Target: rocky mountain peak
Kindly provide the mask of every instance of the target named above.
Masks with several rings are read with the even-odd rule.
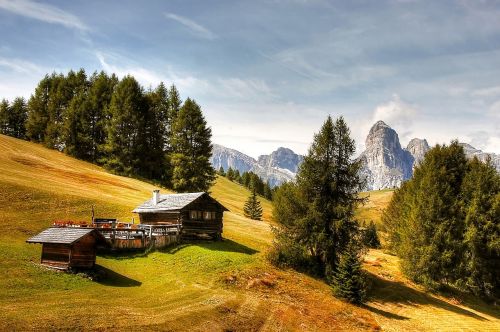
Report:
[[[398,135],[395,130],[390,127],[383,121],[377,121],[372,127],[365,141],[366,149],[361,155],[360,158],[364,166],[361,174],[366,177],[367,183],[367,189],[374,190],[379,189],[397,187],[405,180],[412,176],[413,155],[401,147]]]
[[[414,159],[414,165],[418,164],[424,157],[427,152],[430,148],[428,143],[426,139],[413,138],[408,144],[406,150],[410,152]]]
[[[291,149],[280,147],[275,151],[274,151],[269,155],[261,155],[258,159],[258,163],[262,166],[266,168],[279,168],[288,170],[293,173],[297,172],[299,166],[303,159],[303,157],[295,153]]]

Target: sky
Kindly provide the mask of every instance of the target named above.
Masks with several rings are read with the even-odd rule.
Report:
[[[131,73],[146,89],[162,83],[176,85],[183,99],[191,97],[200,104],[213,134],[213,141],[256,157],[284,146],[302,154],[306,154],[314,135],[328,116],[346,118],[359,153],[364,149],[364,142],[371,125],[381,119],[397,131],[404,147],[412,137],[426,138],[431,145],[458,139],[485,151],[500,153],[500,1],[475,0],[437,1],[390,0],[368,1],[276,0],[228,1],[62,1],[0,0],[0,98],[29,97],[40,79],[47,73],[83,69],[90,73],[103,70],[121,77]]]

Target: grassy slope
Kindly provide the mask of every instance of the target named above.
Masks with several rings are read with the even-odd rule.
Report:
[[[99,256],[97,262],[108,274],[101,282],[93,282],[80,276],[49,271],[39,266],[40,246],[26,244],[25,240],[51,224],[54,219],[89,220],[91,205],[96,206],[96,215],[130,220],[133,216],[130,212],[135,206],[148,198],[155,186],[136,180],[112,175],[93,165],[79,161],[40,146],[0,135],[0,286],[0,330],[52,329],[56,328],[67,329],[111,329],[135,327],[148,330],[168,329],[179,330],[293,330],[355,329],[376,328],[377,324],[369,311],[343,303],[330,296],[329,288],[322,282],[293,272],[276,270],[267,264],[264,257],[272,238],[269,225],[270,203],[263,199],[264,221],[252,221],[242,217],[242,207],[249,194],[247,190],[220,177],[212,190],[213,195],[230,209],[224,220],[224,241],[185,245],[144,255]]]
[[[40,328],[115,329],[135,327],[147,330],[169,329],[180,330],[353,330],[382,328],[388,330],[468,329],[489,331],[499,326],[499,309],[466,297],[462,305],[455,300],[429,295],[402,277],[397,267],[397,259],[376,250],[369,253],[366,265],[375,286],[370,294],[371,300],[364,309],[335,300],[324,283],[294,272],[276,270],[265,262],[264,256],[272,238],[269,226],[271,206],[263,199],[265,221],[250,221],[242,216],[242,207],[250,192],[224,178],[219,178],[211,193],[232,211],[225,214],[224,233],[225,241],[184,245],[148,255],[131,255],[98,257],[98,264],[107,271],[107,278],[95,283],[79,276],[49,271],[37,266],[41,246],[25,244],[25,239],[48,226],[55,219],[90,219],[90,205],[95,205],[98,216],[108,217],[115,216],[125,220],[132,218],[131,209],[149,197],[154,186],[140,181],[108,174],[99,168],[36,145],[0,135],[0,294],[0,330]],[[371,192],[370,203],[357,215],[378,221],[380,210],[390,197],[390,192]]]
[[[362,194],[362,197],[366,197],[369,199],[366,203],[362,208],[358,210],[356,214],[356,218],[361,221],[367,222],[373,221],[380,226],[382,211],[387,205],[391,199],[393,191],[392,189],[381,190],[368,192]]]

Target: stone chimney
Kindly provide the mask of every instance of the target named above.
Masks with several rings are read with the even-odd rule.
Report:
[[[152,198],[153,205],[157,205],[159,203],[160,199],[160,190],[153,190],[153,200]]]

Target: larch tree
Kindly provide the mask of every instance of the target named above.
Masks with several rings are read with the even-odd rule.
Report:
[[[184,103],[176,117],[172,130],[172,148],[171,163],[173,172],[172,177],[172,185],[174,190],[181,192],[185,192],[208,191],[215,179],[215,171],[210,162],[210,158],[212,154],[211,131],[204,118],[200,106],[193,100],[188,98]]]

